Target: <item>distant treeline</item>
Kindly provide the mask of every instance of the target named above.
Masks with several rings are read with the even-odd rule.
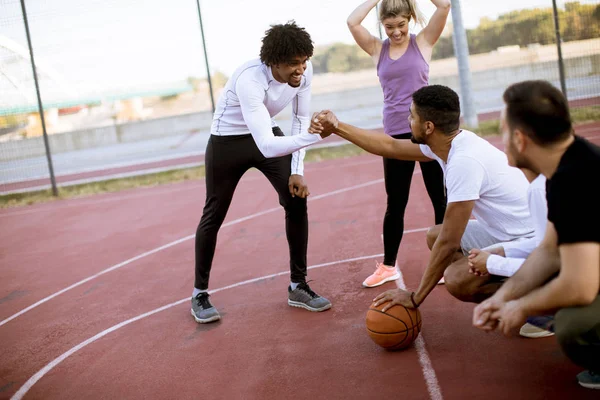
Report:
[[[535,43],[543,45],[551,44],[556,42],[556,37],[553,12],[552,8],[539,8],[509,12],[502,15],[496,20],[491,20],[487,18],[481,18],[479,27],[467,31],[467,36],[470,54],[488,53],[502,46],[514,45],[525,46]],[[565,3],[565,11],[559,9],[559,24],[563,41],[574,41],[600,37],[600,5],[581,4],[577,2]],[[442,37],[434,47],[433,59],[440,59],[454,56],[452,37]]]

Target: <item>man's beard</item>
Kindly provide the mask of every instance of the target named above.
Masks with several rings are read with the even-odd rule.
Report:
[[[524,168],[539,173],[539,171],[537,171],[532,167],[532,163],[525,157],[524,157],[517,152],[514,148],[512,144],[509,144],[508,150],[512,159],[513,159],[516,168]]]
[[[418,144],[426,144],[423,139],[419,139],[414,136],[415,135],[411,133],[410,141],[413,143]]]
[[[523,168],[539,173],[539,171],[536,171],[536,169],[532,167],[532,163],[527,159],[523,157],[517,156],[515,158],[514,156],[515,166],[518,168]]]

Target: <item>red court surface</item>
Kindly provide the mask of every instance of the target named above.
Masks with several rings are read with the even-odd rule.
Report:
[[[333,301],[332,309],[318,314],[287,306],[288,258],[282,209],[268,181],[256,171],[249,171],[241,181],[220,236],[211,277],[212,300],[222,314],[222,322],[199,326],[190,315],[190,298],[193,285],[194,233],[204,204],[204,181],[194,181],[0,211],[0,399],[282,399],[286,398],[337,399],[401,398],[406,399],[599,399],[600,392],[581,388],[574,379],[580,370],[561,353],[554,338],[530,339],[483,333],[470,325],[474,304],[460,303],[439,285],[421,307],[424,327],[416,343],[404,351],[388,352],[376,346],[366,333],[365,318],[370,302],[379,292],[396,287],[393,282],[370,290],[360,285],[382,256],[381,230],[386,198],[380,157],[367,155],[306,165],[305,175],[311,191],[309,210],[309,276],[313,289]],[[417,169],[406,214],[405,234],[397,260],[407,287],[416,288],[429,256],[423,231],[433,223],[432,208]],[[578,126],[579,133],[600,144],[600,123]],[[490,140],[500,146],[498,137]]]

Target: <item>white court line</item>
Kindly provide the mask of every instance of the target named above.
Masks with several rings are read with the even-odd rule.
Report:
[[[20,400],[30,390],[33,385],[64,360],[83,348],[103,337],[125,326],[137,321],[173,307],[190,301],[190,296],[175,302],[174,302],[124,321],[105,330],[86,340],[75,346],[52,361],[27,380],[23,386],[11,397],[11,400]],[[248,284],[289,274],[289,270],[244,281],[210,291],[211,294]],[[315,265],[308,268],[309,270],[344,263],[380,257],[384,254],[377,254],[375,255],[365,256],[336,261]]]
[[[138,260],[174,246],[188,240],[195,238],[195,234],[192,234],[136,256],[120,263],[112,266],[98,273],[77,282],[67,287],[44,298],[0,322],[1,326],[31,310],[66,292],[92,280],[100,276],[128,265]],[[309,201],[317,200],[338,194],[382,183],[384,179],[378,179],[363,183],[312,197],[309,197]],[[222,225],[222,227],[231,226],[251,219],[283,209],[279,206],[236,219]]]
[[[64,293],[107,273],[125,266],[145,257],[174,246],[188,240],[195,238],[195,234],[193,234],[133,257],[120,263],[112,266],[98,273],[88,277],[46,297],[5,319],[0,322],[0,327],[23,314]],[[312,201],[324,198],[341,193],[370,186],[375,184],[382,183],[385,179],[379,179],[357,185],[315,196],[309,197],[308,201]],[[275,207],[222,224],[222,228],[240,223],[281,209],[281,207]],[[415,170],[414,175],[422,173],[420,170]],[[407,231],[404,233],[412,233],[412,231]]]
[[[431,360],[427,351],[422,334],[420,334],[415,341],[415,345],[419,358],[419,359],[430,397],[433,400],[443,400],[441,389],[434,369],[432,365]],[[406,287],[401,270],[396,261],[396,268],[399,274],[399,277],[396,281],[397,286],[401,289],[406,290]]]
[[[417,350],[419,360],[426,383],[431,400],[443,400],[442,394],[436,374],[425,346],[425,342],[421,334],[419,335],[415,341],[415,346]],[[396,286],[405,291],[407,288],[403,278],[403,274],[396,260],[395,267],[400,277],[396,281]],[[425,231],[430,228],[426,228],[417,230],[415,231]],[[383,242],[383,234],[381,237]],[[404,232],[408,234],[408,231]]]

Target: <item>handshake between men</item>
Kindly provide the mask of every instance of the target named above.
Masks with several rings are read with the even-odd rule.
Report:
[[[311,124],[308,130],[309,133],[314,134],[320,134],[324,138],[325,138],[335,132],[338,127],[339,123],[337,118],[334,113],[328,110],[323,111],[314,113],[311,120]]]

